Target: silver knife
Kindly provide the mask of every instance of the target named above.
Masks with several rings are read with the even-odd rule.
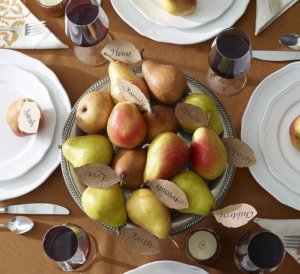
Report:
[[[253,50],[252,53],[253,58],[269,61],[285,61],[300,60],[300,52],[284,51],[277,51],[259,50]]]
[[[27,203],[29,204],[11,205],[4,207],[0,207],[0,213],[15,214],[32,214],[51,215],[67,215],[69,214],[69,210],[59,205],[52,204],[46,203]]]

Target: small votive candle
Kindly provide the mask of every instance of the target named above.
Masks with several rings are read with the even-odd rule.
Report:
[[[204,228],[200,228],[195,231],[188,237],[186,245],[186,250],[187,254],[191,259],[201,263],[210,263],[214,261],[218,256],[221,250],[221,246],[218,235],[212,230]]]
[[[66,3],[67,5],[68,0],[36,0],[46,13],[52,16],[56,16],[56,17],[60,16],[64,14]]]

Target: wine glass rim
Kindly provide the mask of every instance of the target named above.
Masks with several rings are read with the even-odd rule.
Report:
[[[46,238],[48,234],[52,231],[56,229],[63,228],[64,228],[72,232],[73,232],[76,237],[77,243],[78,248],[79,246],[79,239],[77,235],[71,228],[71,226],[77,227],[78,228],[82,228],[77,225],[72,223],[67,223],[63,224],[58,224],[49,228],[45,233],[42,241],[44,253],[46,254],[48,258],[55,262],[60,263],[64,262],[70,259],[75,255],[76,251],[72,255],[69,259],[65,260],[60,260],[62,261],[56,260],[50,256],[50,255],[47,251],[45,247]]]
[[[217,36],[215,39],[214,43],[216,43],[216,48],[219,54],[223,57],[229,60],[237,60],[242,58],[246,56],[249,52],[250,51],[251,56],[252,54],[252,48],[251,41],[249,36],[246,32],[239,28],[235,27],[229,27],[231,28],[226,28],[221,31]],[[218,40],[226,33],[230,31],[234,32],[238,32],[244,37],[248,44],[248,50],[242,55],[238,57],[234,58],[225,56],[220,50],[218,44]]]
[[[261,230],[254,233],[252,234],[249,239],[247,246],[247,251],[249,255],[249,251],[250,242],[257,236],[261,234],[267,234],[271,235],[278,240],[278,243],[280,243],[282,250],[281,248],[282,254],[281,259],[279,263],[275,266],[270,268],[266,268],[263,270],[272,270],[281,264],[285,257],[285,249],[284,244],[281,238],[275,233],[271,231],[267,230]],[[252,261],[251,257],[249,256],[249,259]]]
[[[108,22],[108,18],[106,14],[101,6],[98,2],[97,0],[97,2],[98,4],[89,3],[92,5],[97,7],[98,9],[97,17],[96,15],[95,17],[92,21],[87,24],[77,24],[75,23],[69,18],[67,10],[68,10],[68,8],[72,1],[69,1],[66,6],[65,10],[65,14],[68,19],[69,23],[70,23],[75,26],[81,27],[85,27],[91,25],[97,20],[98,16],[100,13],[101,11],[102,13],[106,18]],[[76,7],[81,5],[80,2],[79,4],[74,7]]]

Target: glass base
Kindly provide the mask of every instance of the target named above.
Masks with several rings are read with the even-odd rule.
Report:
[[[237,94],[241,92],[245,86],[246,82],[246,75],[239,78],[232,79],[224,78],[219,76],[213,71],[209,67],[207,74],[207,81],[209,85],[213,92],[215,92],[225,96],[232,96]]]
[[[92,66],[99,66],[103,64],[108,61],[101,53],[102,49],[110,42],[112,41],[111,35],[107,34],[105,38],[97,44],[93,46],[89,47],[83,47],[75,45],[74,46],[74,53],[78,60],[85,64]]]

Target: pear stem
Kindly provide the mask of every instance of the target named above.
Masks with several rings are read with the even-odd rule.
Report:
[[[183,249],[182,245],[181,248],[178,243],[169,235],[168,238],[173,244],[174,246],[180,250],[184,250]]]
[[[120,185],[121,187],[125,185],[126,185],[126,173],[122,173],[121,176]]]

